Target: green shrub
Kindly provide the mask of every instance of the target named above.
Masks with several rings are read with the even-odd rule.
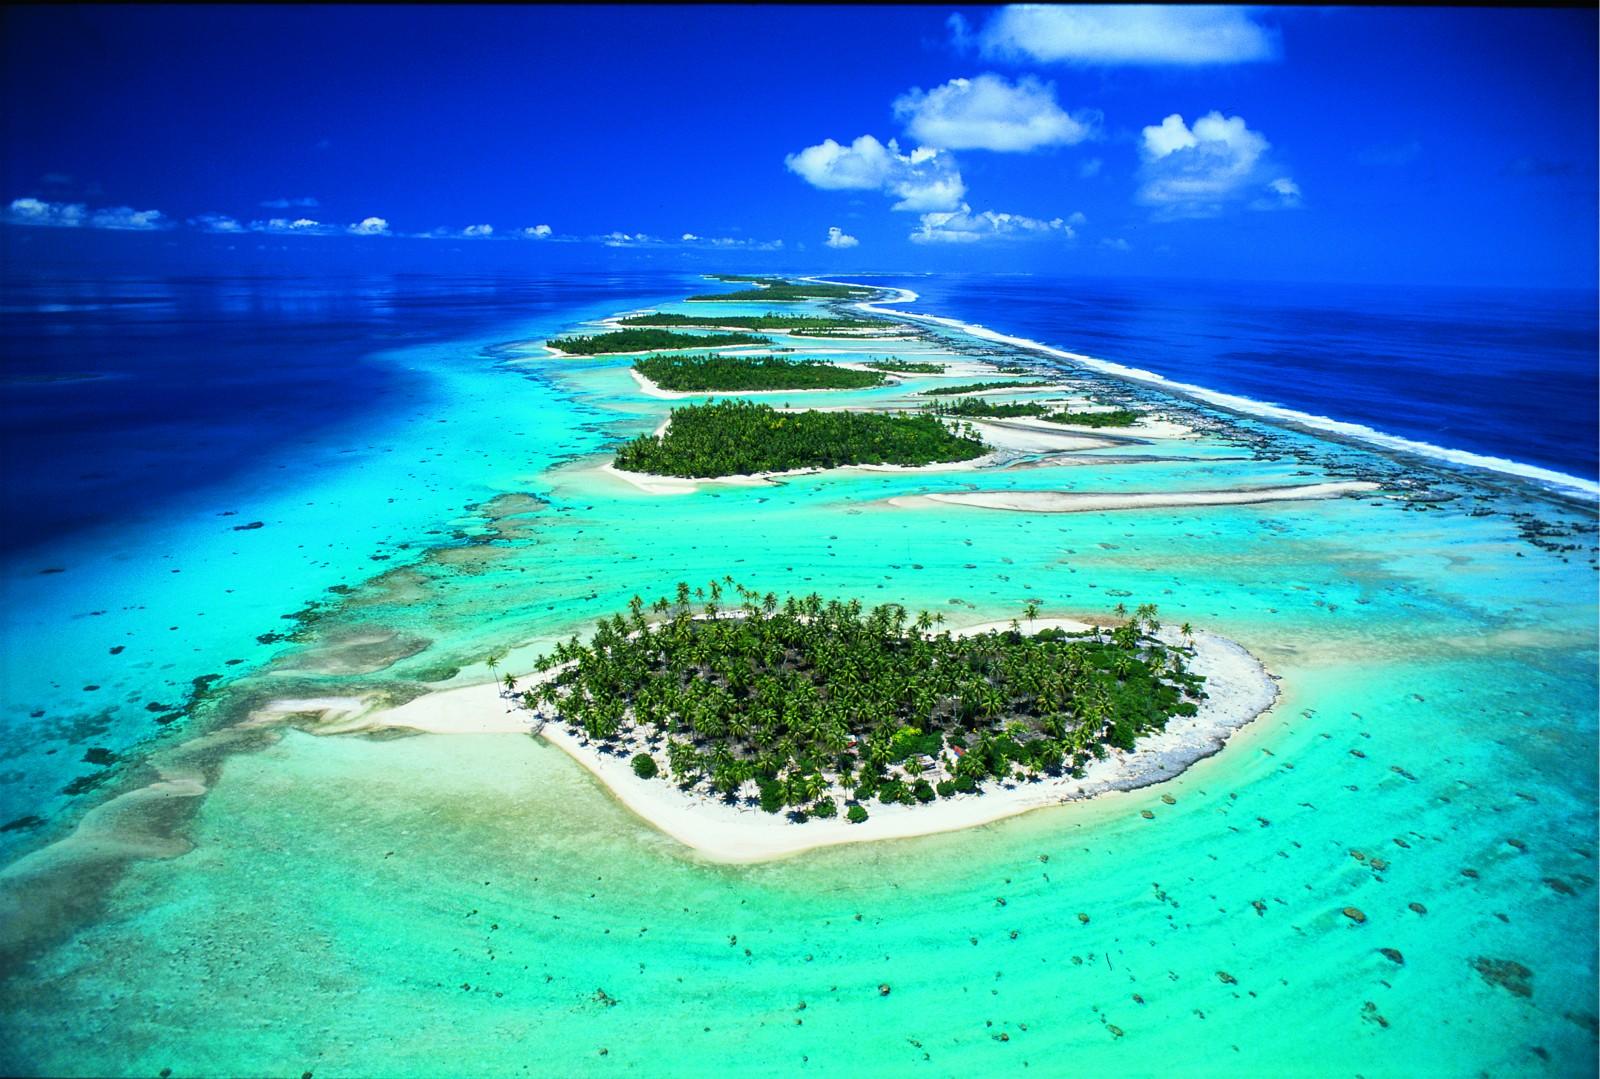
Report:
[[[912,792],[917,801],[924,803],[932,802],[936,796],[933,786],[924,778],[918,778],[912,788]]]
[[[952,780],[947,779],[939,782],[936,787],[937,794],[941,797],[946,798],[952,797],[957,791],[956,783]]]
[[[857,804],[849,807],[846,816],[849,822],[857,824],[864,822],[868,819],[868,811],[861,805]]]
[[[760,806],[765,812],[774,814],[780,812],[786,804],[782,785],[774,780],[762,779],[758,781],[760,792]]]
[[[838,811],[836,803],[830,798],[824,798],[814,805],[811,812],[815,817],[826,819],[835,817]]]
[[[631,763],[633,772],[640,778],[648,780],[657,776],[659,771],[658,766],[652,756],[641,751],[633,757]]]

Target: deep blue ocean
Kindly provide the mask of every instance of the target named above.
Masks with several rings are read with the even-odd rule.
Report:
[[[1591,481],[1600,475],[1597,361],[1600,333],[1595,292],[1554,290],[1139,281],[976,274],[846,277],[909,289],[920,297],[903,309],[940,315],[1212,389],[1376,429],[1412,440],[1541,467]]]
[[[404,275],[313,277],[19,275],[5,278],[0,408],[0,546],[13,551],[152,509],[189,488],[212,485],[314,432],[361,429],[371,418],[408,407],[417,391],[411,371],[373,358],[384,348],[484,335],[494,328],[669,293],[687,274],[642,272],[513,277]],[[914,290],[921,298],[908,309],[942,315],[1188,382],[1442,446],[1528,463],[1590,480],[1597,477],[1597,307],[1594,293],[1554,291],[1107,281],[1015,275],[932,275],[860,278]]]
[[[684,275],[603,273],[508,277],[386,275],[325,277],[95,276],[55,273],[7,276],[2,283],[3,359],[0,400],[0,550],[31,547],[79,529],[118,522],[195,487],[216,485],[315,434],[341,429],[356,435],[371,419],[415,405],[423,390],[414,372],[378,356],[383,350],[477,336],[544,317],[559,320],[613,298],[622,307],[653,295]]]

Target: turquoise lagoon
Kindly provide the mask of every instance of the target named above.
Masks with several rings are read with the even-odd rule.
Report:
[[[255,531],[218,533],[183,550],[181,594],[149,572],[182,536],[115,552],[84,538],[74,600],[13,591],[11,684],[44,693],[51,715],[87,714],[71,665],[105,638],[46,616],[105,605],[102,580],[122,581],[128,629],[171,642],[117,693],[141,700],[206,672],[227,673],[153,737],[124,737],[99,787],[77,798],[44,798],[60,774],[21,758],[12,795],[45,823],[21,834],[9,877],[15,961],[1,990],[4,1070],[50,1074],[581,1075],[821,1074],[1592,1075],[1596,1048],[1596,596],[1592,499],[1323,439],[1069,368],[1060,377],[1109,398],[1150,403],[1197,426],[1199,439],[1126,443],[971,473],[812,473],[757,487],[704,485],[691,494],[649,495],[600,470],[614,441],[656,427],[675,403],[642,395],[621,359],[550,359],[537,340],[613,311],[614,303],[496,337],[398,352],[427,390],[392,428],[334,439],[326,475],[268,470]],[[235,728],[266,699],[371,692],[397,699],[491,678],[491,669],[525,671],[548,645],[627,605],[728,574],[753,587],[905,603],[960,623],[1012,617],[1032,598],[1048,613],[1091,618],[1136,602],[1243,642],[1281,681],[1278,706],[1175,781],[956,833],[820,850],[760,865],[711,864],[632,816],[562,753],[524,735],[319,737],[293,726]],[[890,498],[954,490],[1182,491],[1308,483],[1368,477],[1381,491],[1321,501],[1038,515]],[[797,355],[1043,361],[942,329],[912,343],[801,342]],[[870,390],[791,395],[788,404],[897,406],[938,378]],[[238,553],[282,524],[306,549],[256,562]],[[73,756],[117,732],[65,726],[52,737]],[[175,614],[241,592],[213,624]],[[164,777],[176,793],[153,808],[137,794]],[[247,643],[246,664],[217,666]]]

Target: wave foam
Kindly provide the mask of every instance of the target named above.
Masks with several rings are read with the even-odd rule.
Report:
[[[1148,384],[1236,412],[1282,422],[1375,445],[1385,449],[1432,458],[1455,465],[1492,471],[1536,482],[1561,491],[1600,498],[1600,483],[1509,459],[1430,444],[1381,431],[1366,425],[1327,417],[1167,378],[1154,372],[1056,348],[1034,340],[1001,333],[976,324],[942,316],[879,307],[913,303],[921,297],[914,291],[896,287],[894,298],[856,303],[858,309],[880,315],[898,316],[948,327],[978,338],[1025,349],[1070,362],[1126,380]],[[886,288],[864,283],[862,287]]]

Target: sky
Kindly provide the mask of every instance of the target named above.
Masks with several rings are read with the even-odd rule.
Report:
[[[1299,281],[1595,287],[1597,250],[1597,11],[1588,9],[1054,6],[968,7],[470,7],[467,6],[9,7],[4,12],[3,248],[8,265],[204,258],[219,266],[386,264],[551,268],[624,265],[827,272],[981,271]]]

